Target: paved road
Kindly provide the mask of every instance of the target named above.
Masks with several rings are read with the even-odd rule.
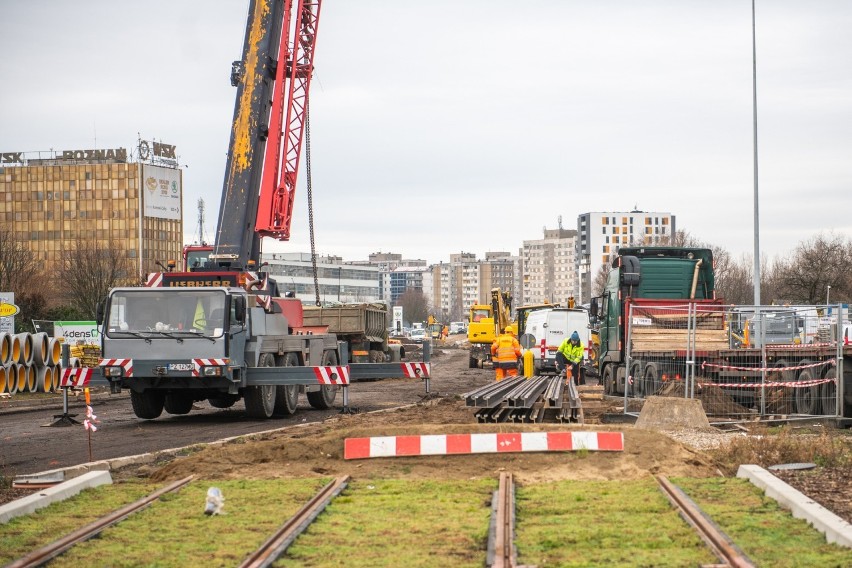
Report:
[[[339,414],[343,395],[338,391],[335,409],[323,411],[312,409],[302,395],[297,413],[292,417],[267,420],[255,420],[247,417],[242,401],[227,410],[215,409],[205,402],[198,402],[190,414],[182,416],[163,415],[155,420],[141,420],[133,414],[127,391],[114,397],[106,393],[95,397],[92,406],[100,423],[97,432],[92,434],[92,460],[109,459],[201,443],[308,422],[320,421]],[[10,477],[90,462],[87,432],[80,426],[50,427],[55,414],[61,414],[61,399],[56,399],[48,406],[24,412],[0,409],[0,476]],[[394,379],[355,384],[350,387],[350,405],[362,412],[418,402],[425,393],[424,381],[419,380]],[[443,394],[459,394],[485,384],[492,379],[493,372],[475,369],[466,370],[467,350],[451,349],[432,359],[431,392]],[[71,402],[69,412],[78,414],[77,419],[81,421],[85,414],[85,406],[81,400]]]

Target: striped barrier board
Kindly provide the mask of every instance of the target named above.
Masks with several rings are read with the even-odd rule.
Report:
[[[64,368],[60,380],[60,387],[73,387],[78,388],[88,385],[91,379],[93,370],[92,368]]]
[[[314,367],[314,373],[319,383],[326,385],[349,385],[349,366],[320,366],[318,367]]]
[[[595,451],[624,451],[623,432],[577,432],[529,432],[507,433],[457,434],[423,435],[356,438],[345,438],[344,459],[438,455],[458,455],[496,453],[534,452],[558,452],[584,450]]]
[[[161,287],[163,278],[162,273],[157,272],[153,273],[149,273],[146,282],[145,287]]]
[[[415,362],[413,363],[401,363],[403,373],[406,378],[426,378],[430,377],[430,363]]]

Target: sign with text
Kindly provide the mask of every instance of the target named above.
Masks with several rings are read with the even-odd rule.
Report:
[[[151,165],[143,165],[141,185],[144,197],[144,216],[175,220],[181,220],[182,196],[182,191],[180,175],[180,170]]]
[[[68,345],[84,344],[99,344],[100,340],[100,332],[95,321],[56,321],[54,324],[54,338],[63,338]]]
[[[14,333],[14,317],[19,311],[18,307],[14,302],[14,292],[0,292],[0,332]]]

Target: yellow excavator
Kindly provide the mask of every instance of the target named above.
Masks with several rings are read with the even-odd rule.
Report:
[[[491,345],[499,334],[507,327],[511,327],[517,336],[516,324],[511,319],[512,294],[508,291],[503,291],[499,288],[493,288],[491,292],[491,304],[475,304],[470,307],[470,314],[468,328],[468,340],[470,345],[469,368],[482,368],[484,363],[491,361]]]

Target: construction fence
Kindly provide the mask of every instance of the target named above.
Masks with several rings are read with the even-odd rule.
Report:
[[[771,417],[804,418],[819,416],[838,416],[842,414],[842,385],[844,350],[851,354],[849,325],[841,306],[730,306],[693,303],[658,305],[632,304],[626,317],[626,365],[625,412],[628,408],[628,398],[642,398],[652,395],[675,396],[700,399],[708,416],[721,420],[746,420]]]

